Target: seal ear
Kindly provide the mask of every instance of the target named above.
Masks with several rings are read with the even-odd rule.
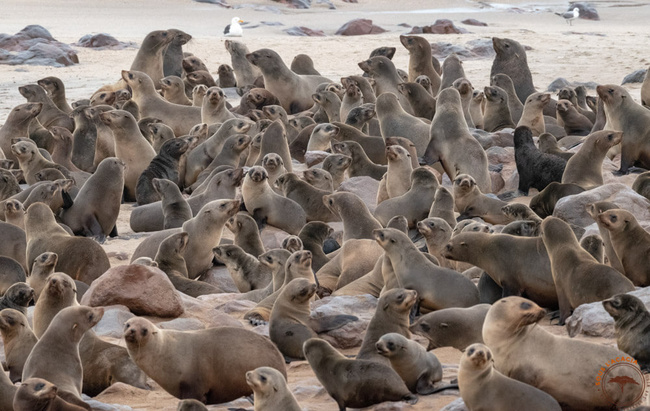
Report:
[[[72,326],[72,330],[76,330],[78,326],[77,322],[76,324],[75,322]]]
[[[448,324],[446,323],[440,323],[440,328],[448,328]]]

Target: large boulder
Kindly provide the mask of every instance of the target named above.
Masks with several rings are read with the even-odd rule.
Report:
[[[165,273],[158,268],[139,265],[124,265],[114,267],[105,272],[102,276],[94,280],[82,299],[81,304],[95,307],[99,306],[120,305],[126,306],[133,314],[160,317],[177,317],[183,314],[184,310],[180,296]]]
[[[69,46],[54,39],[47,29],[38,25],[30,25],[14,35],[4,34],[0,34],[0,64],[15,65],[25,64],[30,65],[46,65],[58,67],[68,66],[80,63],[76,51]]]
[[[437,19],[434,24],[427,26],[414,26],[409,34],[464,34],[469,32],[466,29],[458,27],[450,20],[446,19]]]

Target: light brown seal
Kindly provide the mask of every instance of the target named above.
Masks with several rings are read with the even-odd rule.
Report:
[[[614,269],[598,262],[586,251],[581,247],[572,230],[568,224],[556,217],[547,217],[542,224],[542,236],[551,264],[551,269],[558,296],[558,300],[560,311],[559,324],[563,325],[574,309],[580,305],[604,300],[618,294],[636,290],[631,281]]]
[[[610,372],[607,376],[608,381],[602,381],[602,366],[620,358],[625,359],[628,355],[614,348],[594,343],[553,335],[537,324],[545,315],[545,310],[533,302],[522,297],[507,297],[495,302],[488,312],[483,328],[483,340],[493,353],[495,368],[506,376],[537,387],[551,395],[563,406],[575,409],[609,409],[613,406],[626,406],[633,403],[635,398],[641,395],[643,386],[635,384],[625,384],[622,391],[620,385],[609,382],[609,378],[626,375],[629,379],[629,373],[638,370],[638,365],[628,362],[626,367],[620,367]],[[605,395],[595,387],[607,390]]]
[[[24,366],[26,361],[34,346],[38,340],[32,331],[26,316],[20,311],[8,308],[0,311],[0,332],[3,342],[7,369],[9,372],[9,377],[13,383],[17,382],[21,380]]]
[[[485,87],[484,92],[486,102],[483,120],[484,121],[483,130],[490,132],[494,132],[499,131],[505,128],[515,128],[515,124],[512,118],[508,105],[508,95],[502,88],[495,86]]]
[[[558,118],[566,131],[567,135],[576,135],[585,136],[589,134],[593,126],[592,122],[584,115],[580,113],[572,103],[571,101],[562,99],[557,102],[556,110]]]
[[[329,209],[339,214],[343,222],[343,242],[352,239],[372,239],[372,231],[383,226],[374,218],[363,201],[357,195],[347,192],[336,192],[329,195],[323,196],[323,200]]]
[[[516,409],[536,411],[561,411],[560,405],[552,396],[539,389],[506,376],[497,371],[494,366],[492,353],[489,348],[480,343],[469,345],[461,359],[458,380],[461,396],[466,406],[473,410],[485,410],[487,406],[496,409]]]
[[[80,411],[86,408],[69,403],[58,396],[58,387],[46,380],[39,378],[31,378],[22,382],[13,400],[13,411],[20,411],[38,410],[49,411]]]
[[[433,96],[437,95],[441,85],[441,80],[440,76],[433,66],[431,47],[429,41],[423,37],[417,36],[405,36],[401,35],[399,40],[405,48],[409,51],[409,59],[408,78],[409,82],[415,82],[416,78],[421,75],[425,75],[430,79]]]
[[[267,367],[260,367],[246,373],[246,381],[253,390],[254,394],[254,411],[278,410],[291,411],[301,411],[301,408],[293,395],[289,389],[285,378],[280,372],[273,368]]]
[[[602,164],[609,149],[618,144],[623,140],[623,133],[614,131],[603,130],[590,134],[585,140],[577,152],[567,161],[561,182],[564,184],[575,184],[587,190],[603,185]]]
[[[429,340],[428,351],[437,348],[450,346],[462,351],[466,349],[471,343],[483,341],[481,333],[484,320],[490,307],[490,304],[479,304],[468,308],[449,308],[432,312],[421,316],[410,327],[410,331],[415,334],[425,337]]]
[[[429,124],[415,117],[404,110],[400,104],[396,95],[390,92],[387,92],[378,96],[376,101],[375,108],[379,122],[381,134],[384,139],[395,136],[402,136],[412,141],[416,148],[418,156],[422,156],[427,148],[430,139],[429,132]]]
[[[530,129],[534,136],[538,136],[546,132],[544,116],[544,108],[547,106],[551,99],[550,94],[546,93],[533,93],[526,99],[521,117],[516,127],[526,126]]]
[[[51,76],[40,79],[36,83],[43,88],[48,94],[52,100],[55,105],[62,111],[68,114],[72,112],[72,108],[68,103],[66,98],[65,87],[63,81],[57,77]]]
[[[276,347],[266,338],[251,331],[232,327],[222,327],[188,332],[160,329],[144,318],[133,318],[125,323],[124,336],[129,354],[138,366],[167,392],[178,398],[192,398],[207,404],[217,404],[231,401],[245,395],[250,395],[252,391],[246,382],[245,373],[262,366],[269,366],[278,370],[286,377],[286,372],[284,362]],[[180,353],[201,353],[189,357]]]

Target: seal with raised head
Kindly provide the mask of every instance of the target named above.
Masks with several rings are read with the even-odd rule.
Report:
[[[511,296],[502,299],[494,303],[488,312],[483,328],[483,339],[493,354],[495,368],[504,375],[541,389],[549,394],[565,407],[573,409],[609,409],[633,404],[642,395],[644,388],[640,383],[620,385],[610,381],[616,377],[634,379],[630,376],[640,372],[638,365],[628,362],[625,367],[613,368],[607,376],[607,381],[597,380],[604,365],[618,358],[624,358],[629,356],[618,349],[600,344],[553,335],[537,324],[545,317],[546,311],[533,302],[524,298]],[[594,385],[600,381],[600,387],[606,391],[606,395]]]
[[[586,251],[579,244],[570,226],[565,222],[555,217],[547,217],[542,223],[542,238],[551,263],[551,269],[557,293],[560,312],[559,324],[563,325],[574,309],[581,305],[604,300],[617,294],[630,292],[635,290],[633,283],[612,267],[599,263]]]
[[[417,397],[410,392],[399,376],[390,366],[374,361],[349,359],[342,355],[327,342],[313,337],[305,343],[303,348],[305,356],[318,379],[332,397],[337,403],[340,411],[345,411],[346,407],[361,408],[387,401],[406,401],[412,404],[417,403]]]
[[[458,377],[458,382],[461,396],[466,406],[473,410],[483,410],[486,404],[499,410],[514,409],[537,411],[561,411],[560,405],[551,395],[535,387],[508,377],[496,370],[494,366],[492,353],[488,347],[480,343],[469,345],[461,359]]]
[[[423,395],[428,395],[435,392],[434,384],[442,379],[443,373],[441,364],[437,357],[432,353],[427,352],[419,343],[408,339],[401,334],[393,333],[389,333],[382,336],[376,344],[376,348],[379,354],[386,357],[390,360],[391,367],[398,373],[411,392]]]
[[[277,370],[270,367],[260,367],[246,373],[246,383],[253,389],[254,395],[254,411],[280,410],[287,411],[301,411],[301,408],[293,395],[289,389],[285,377]]]
[[[441,80],[440,76],[433,66],[431,46],[428,40],[423,37],[417,36],[406,36],[402,35],[399,40],[405,48],[409,51],[409,61],[408,78],[409,82],[415,82],[416,78],[421,75],[426,75],[430,80],[434,97],[438,92],[441,87]]]
[[[504,74],[510,77],[518,97],[521,102],[526,101],[529,95],[536,92],[532,79],[532,75],[528,66],[526,52],[524,46],[513,39],[492,37],[492,40],[494,49],[496,53],[491,69],[490,76],[491,78],[498,74]]]
[[[133,71],[139,71],[147,74],[151,79],[155,85],[160,84],[160,80],[165,76],[164,69],[164,54],[169,45],[174,41],[176,30],[160,30],[154,31],[147,34],[142,43],[130,68]]]
[[[604,130],[590,134],[585,140],[578,151],[567,162],[561,181],[564,185],[569,183],[578,185],[587,190],[603,185],[602,164],[608,151],[623,140],[623,133],[614,131]]]
[[[31,378],[22,382],[13,399],[13,411],[27,411],[34,410],[81,411],[87,408],[72,404],[62,399],[58,394],[58,387],[46,380],[39,378]]]
[[[631,355],[637,361],[643,371],[650,369],[650,352],[648,343],[650,332],[650,314],[642,301],[638,298],[629,294],[620,294],[613,297],[602,302],[605,309],[614,319],[614,324],[617,340],[617,345],[620,350]]]
[[[24,366],[26,361],[34,346],[38,340],[32,331],[26,316],[19,311],[9,308],[0,310],[0,332],[3,341],[7,367],[11,381],[15,383],[21,380]]]
[[[188,332],[160,329],[146,319],[137,317],[127,321],[124,328],[124,336],[129,354],[138,366],[167,392],[178,398],[196,399],[206,404],[217,404],[227,402],[253,393],[245,378],[246,372],[262,366],[268,366],[276,369],[286,376],[284,361],[276,347],[265,337],[245,329],[230,327],[221,327]],[[194,352],[198,355],[186,355]]]

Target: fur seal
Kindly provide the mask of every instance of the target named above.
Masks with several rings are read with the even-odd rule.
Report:
[[[634,291],[635,287],[630,280],[614,269],[598,262],[586,251],[581,247],[569,225],[557,217],[547,217],[542,223],[542,238],[551,263],[551,269],[558,296],[560,311],[559,324],[563,325],[574,309],[580,305],[603,300],[618,294]]]
[[[280,372],[273,368],[267,367],[260,367],[246,373],[246,382],[252,389],[254,393],[254,411],[276,410],[293,411],[301,411],[301,408],[293,395],[289,389],[285,378]]]
[[[450,87],[452,87],[456,80],[461,79],[466,77],[464,70],[462,66],[462,62],[456,53],[452,53],[446,57],[442,65],[442,80],[440,90]]]
[[[265,88],[278,98],[283,108],[290,114],[297,113],[309,109],[313,104],[312,95],[321,83],[329,83],[330,80],[319,75],[299,75],[291,71],[285,64],[277,53],[270,49],[260,49],[246,55],[246,59],[254,66],[258,67],[262,73],[264,80]]]
[[[35,174],[43,169],[50,168],[54,168],[62,172],[66,178],[71,178],[69,170],[64,167],[46,159],[40,152],[35,143],[31,140],[25,140],[23,141],[16,141],[11,147],[12,153],[18,161],[20,168],[23,172],[24,178],[27,184],[32,185],[38,181],[36,178]]]
[[[111,267],[103,248],[93,240],[86,238],[72,237],[60,226],[56,222],[52,212],[47,205],[40,203],[35,203],[27,209],[25,221],[27,241],[27,261],[32,261],[42,253],[47,251],[56,253],[58,257],[57,270],[68,274],[73,278],[89,284]]]
[[[530,129],[534,136],[538,136],[546,132],[546,128],[544,116],[544,109],[548,104],[551,99],[550,94],[546,93],[532,93],[525,101],[524,108],[521,117],[516,127],[525,126]]]
[[[417,397],[410,392],[397,373],[388,365],[368,360],[351,360],[342,355],[327,342],[318,338],[313,338],[305,342],[303,349],[305,356],[318,379],[330,395],[337,403],[340,411],[345,411],[346,407],[361,408],[387,401],[406,401],[412,404],[417,403]]]
[[[124,162],[126,168],[124,172],[124,195],[126,201],[136,201],[136,188],[138,179],[142,173],[146,170],[152,160],[156,157],[156,153],[151,145],[140,132],[135,119],[131,114],[123,110],[113,110],[100,114],[101,121],[109,127],[113,131],[113,135],[115,139],[115,156]]]
[[[290,151],[287,138],[286,129],[280,120],[274,120],[266,129],[263,134],[260,147],[260,152],[257,160],[254,164],[260,165],[265,155],[269,153],[276,153],[283,159],[284,166],[289,173],[293,171]]]
[[[347,192],[336,192],[329,195],[323,196],[323,200],[328,208],[339,215],[343,222],[343,240],[344,242],[350,239],[372,239],[374,229],[382,228],[381,224],[373,217],[365,203],[355,194]]]
[[[598,344],[553,335],[537,324],[545,315],[545,310],[533,302],[522,297],[507,297],[495,302],[488,312],[483,328],[483,340],[493,353],[495,368],[505,375],[544,390],[565,407],[577,409],[607,409],[632,404],[635,398],[640,396],[643,388],[635,384],[627,384],[622,391],[619,385],[602,382],[596,379],[603,365],[619,357],[626,358],[626,354],[614,348]],[[604,385],[603,389],[607,389],[607,396],[593,386],[597,381]],[[623,367],[611,372],[611,378],[622,376],[621,371],[629,367]],[[637,365],[628,362],[629,366],[639,370]]]
[[[325,242],[332,234],[334,230],[330,226],[325,223],[317,221],[313,221],[304,225],[298,236],[303,245],[303,249],[312,252],[312,269],[316,272],[330,260],[323,250],[323,246]]]
[[[459,91],[461,102],[461,106],[463,110],[463,115],[465,119],[466,123],[469,128],[476,128],[476,126],[472,120],[469,109],[473,95],[473,91],[474,89],[471,83],[465,78],[459,78],[453,82],[452,87]]]
[[[644,172],[637,177],[633,183],[632,188],[636,192],[646,198],[650,200],[650,172]]]
[[[503,296],[514,295],[524,295],[545,307],[557,307],[557,294],[551,270],[551,264],[541,237],[520,237],[504,234],[490,234],[479,232],[463,232],[454,236],[446,246],[443,256],[450,260],[466,262],[481,268],[503,289]],[[503,259],[500,256],[506,249],[511,258]]]
[[[512,118],[508,105],[508,95],[502,88],[495,86],[485,87],[484,92],[486,102],[483,120],[484,121],[483,130],[490,132],[494,132],[499,131],[505,128],[515,128],[515,124]]]
[[[125,165],[123,161],[117,158],[111,157],[102,160],[95,172],[80,189],[72,206],[64,210],[60,220],[76,234],[88,237],[96,237],[101,243],[106,235],[117,236],[116,224],[120,208],[121,195],[124,189],[124,176]]]
[[[610,84],[597,86],[597,92],[604,105],[608,128],[622,132],[624,137],[621,143],[621,164],[618,173],[627,174],[629,167],[636,165],[650,169],[650,145],[648,141],[650,134],[650,112],[633,100],[628,91],[619,86]]]
[[[249,62],[246,57],[249,52],[248,48],[243,43],[232,40],[225,40],[224,45],[231,57],[231,62],[237,83],[239,87],[243,87],[255,84],[262,75],[262,74],[259,68]]]
[[[144,240],[135,250],[132,257],[132,261],[140,257],[154,258],[162,241],[169,236],[181,232],[187,232],[189,236],[188,246],[185,251],[185,256],[189,278],[193,280],[212,267],[214,257],[212,249],[219,244],[225,222],[239,210],[241,204],[239,200],[215,200],[209,202],[202,207],[195,217],[185,222],[182,227],[157,232]]]
[[[431,49],[429,41],[423,37],[417,36],[408,36],[400,35],[400,42],[409,52],[408,82],[415,82],[416,78],[421,75],[426,75],[430,80],[434,97],[438,92],[441,88],[441,79],[438,73],[433,66]]]
[[[322,164],[322,168],[329,173],[332,179],[332,185],[335,190],[339,188],[345,178],[345,173],[350,166],[352,161],[351,157],[339,154],[329,154],[325,159]]]
[[[608,230],[613,249],[620,260],[624,269],[624,275],[632,281],[634,285],[644,287],[650,284],[650,273],[647,269],[647,265],[650,260],[650,256],[646,251],[650,245],[650,233],[646,232],[639,224],[635,217],[630,212],[620,209],[610,209],[598,215],[599,222]]]
[[[449,308],[432,312],[419,317],[416,322],[410,326],[410,331],[415,334],[425,337],[429,340],[428,350],[450,346],[462,351],[466,349],[469,345],[475,342],[484,342],[481,333],[484,321],[491,304],[479,304],[468,308]]]
[[[378,96],[385,93],[391,93],[397,96],[401,106],[409,114],[413,113],[407,98],[400,93],[397,86],[405,81],[400,76],[393,62],[386,57],[382,56],[376,56],[357,64],[358,66],[373,79],[375,86],[375,95]]]
[[[475,217],[480,217],[485,221],[492,224],[506,224],[511,221],[501,210],[507,203],[501,200],[490,197],[482,193],[475,180],[472,176],[465,174],[459,174],[453,181],[454,203],[455,209],[459,212],[462,219],[467,219]]]
[[[122,77],[132,90],[133,94],[132,100],[138,105],[141,117],[152,117],[161,119],[174,130],[174,134],[178,136],[186,135],[194,125],[201,123],[201,108],[174,104],[167,101],[155,91],[154,83],[148,75],[142,72],[132,70],[130,71],[122,70]]]
[[[9,308],[17,310],[26,315],[28,306],[34,297],[34,291],[30,286],[23,282],[19,282],[10,286],[6,291],[2,297],[0,297],[0,310]]]
[[[229,219],[226,223],[226,227],[234,234],[234,244],[242,248],[245,252],[254,256],[254,257],[258,257],[265,252],[265,248],[260,236],[258,227],[254,219],[244,212],[240,212]]]
[[[305,181],[301,180],[295,173],[286,173],[278,177],[275,184],[281,189],[282,193],[285,197],[294,201],[301,206],[305,213],[307,221],[318,221],[325,222],[340,221],[341,219],[339,215],[328,208],[323,201],[323,196],[331,194],[329,191],[317,189]]]
[[[104,308],[93,308],[82,306],[65,307],[54,317],[51,324],[36,344],[26,361],[23,373],[22,379],[27,380],[31,378],[42,378],[55,384],[59,389],[59,395],[65,400],[90,410],[88,405],[81,400],[82,384],[82,366],[79,351],[79,343],[86,332],[98,323],[104,313]]]
[[[309,303],[316,293],[317,285],[306,278],[296,278],[283,287],[273,306],[269,322],[269,332],[270,338],[276,345],[282,354],[288,359],[304,359],[303,346],[304,342],[320,333],[339,328],[351,321],[359,320],[357,317],[344,315],[327,316],[316,319],[310,319]]]
[[[250,395],[252,391],[246,382],[245,373],[262,366],[269,366],[278,370],[286,378],[285,366],[281,355],[272,343],[264,337],[248,330],[230,327],[222,327],[188,332],[160,329],[146,319],[136,317],[127,321],[124,330],[124,336],[129,354],[138,366],[167,392],[178,398],[189,398],[198,400],[206,404],[217,404],[231,401],[245,395]],[[202,353],[188,358],[177,353]],[[225,359],[229,360],[221,366],[214,366]]]
[[[421,345],[414,341],[409,340],[402,335],[397,333],[389,333],[382,336],[376,344],[376,348],[379,354],[388,358],[391,366],[399,375],[412,393],[416,393],[422,395],[427,395],[435,392],[434,384],[442,379],[443,372],[441,363],[435,355],[426,351]]]
[[[563,184],[554,181],[549,184],[539,193],[531,199],[529,206],[539,217],[544,218],[553,214],[556,203],[562,198],[571,195],[578,194],[585,191],[584,188],[574,184]]]
[[[68,103],[66,97],[64,84],[62,80],[56,77],[51,76],[40,79],[36,83],[43,88],[48,94],[52,101],[57,107],[60,110],[68,114],[72,112],[72,108]]]
[[[333,182],[332,175],[328,171],[321,169],[315,168],[303,171],[303,179],[315,187],[320,189],[325,190],[331,193],[333,192]]]
[[[381,134],[384,139],[394,136],[403,136],[413,142],[419,157],[423,155],[429,143],[429,124],[413,116],[405,111],[401,106],[396,95],[389,92],[377,96],[375,108],[380,126]]]
[[[222,123],[227,120],[236,117],[233,113],[229,111],[226,105],[226,97],[224,91],[218,87],[210,87],[205,94],[201,108],[201,122],[205,123],[209,125],[218,123]]]
[[[617,340],[617,345],[620,350],[633,356],[643,371],[647,370],[650,366],[650,360],[648,348],[648,334],[650,323],[650,314],[642,301],[638,298],[629,294],[620,294],[613,297],[602,302],[605,309],[613,318]]]
[[[75,127],[73,134],[73,142],[71,158],[73,163],[79,168],[87,172],[92,171],[95,152],[95,147],[98,135],[96,125],[91,116],[87,116],[85,109],[89,106],[81,106],[74,109],[70,114],[74,121]]]
[[[182,79],[177,76],[172,75],[162,78],[160,84],[163,98],[171,103],[182,105],[186,105],[191,106],[192,102],[187,96],[185,92],[185,87]]]
[[[233,68],[226,64],[221,64],[218,68],[217,72],[218,76],[218,83],[220,87],[225,88],[229,88],[237,86]]]
[[[552,154],[562,158],[568,161],[575,153],[563,150],[559,146],[556,137],[549,133],[544,133],[539,136],[538,142],[539,146],[539,150],[543,153]]]
[[[20,228],[24,230],[24,218],[25,210],[23,204],[19,201],[15,199],[9,199],[4,201],[4,206],[5,208],[4,213],[5,221]]]
[[[182,46],[188,43],[192,38],[192,36],[178,29],[169,29],[168,32],[173,37],[171,41],[164,50],[163,57],[163,73],[166,77],[172,75],[180,77],[183,73],[182,63],[184,55],[182,48]]]
[[[473,410],[483,410],[487,404],[495,409],[524,409],[534,411],[561,411],[560,405],[551,395],[535,387],[508,377],[496,370],[493,364],[493,355],[488,347],[479,343],[469,345],[461,359],[458,377],[458,382],[461,396],[466,406]]]
[[[532,75],[528,66],[526,52],[524,46],[512,39],[492,37],[492,40],[494,49],[496,53],[491,69],[490,76],[491,78],[498,74],[504,74],[510,77],[519,99],[522,102],[526,101],[529,95],[536,92],[532,79]]]
[[[135,192],[136,199],[139,205],[148,204],[162,199],[153,187],[152,179],[156,178],[169,180],[178,185],[182,183],[179,177],[179,162],[182,155],[187,152],[191,144],[191,140],[183,138],[175,138],[167,141],[163,144],[158,154],[154,157],[146,168],[138,178],[136,183]]]
[[[347,122],[348,116],[352,109],[359,107],[363,104],[363,97],[360,88],[355,84],[348,84],[345,89],[345,93],[342,99],[339,114],[339,118]]]
[[[467,307],[477,304],[479,300],[478,290],[470,280],[450,269],[439,267],[432,263],[424,254],[419,251],[406,234],[395,229],[388,228],[373,231],[374,237],[378,244],[384,249],[386,256],[392,265],[397,282],[404,288],[416,290],[421,306],[430,310],[435,310],[452,307]],[[427,271],[426,277],[420,274]]]
[[[0,310],[0,332],[3,342],[7,368],[9,372],[9,377],[13,383],[17,382],[21,380],[24,366],[26,361],[34,346],[38,340],[32,331],[26,316],[18,310],[7,308]]]
[[[512,79],[508,75],[501,73],[491,76],[489,85],[493,87],[498,87],[502,89],[506,92],[508,105],[511,116],[514,123],[518,123],[522,115],[524,106],[522,102],[517,95]]]
[[[68,402],[57,395],[58,391],[57,386],[41,378],[31,378],[21,383],[13,399],[13,410],[17,411],[42,410],[80,411],[86,409]]]
[[[14,161],[14,168],[18,168],[17,160],[11,149],[13,142],[11,140],[17,136],[28,136],[28,128],[31,121],[39,115],[43,107],[43,103],[28,103],[18,105],[11,110],[5,122],[0,129],[0,148],[3,153],[1,157]]]
[[[363,149],[360,144],[354,141],[343,141],[345,142],[333,143],[332,147],[333,152],[351,157],[351,162],[347,172],[350,178],[354,177],[367,176],[374,178],[376,180],[381,180],[381,179],[387,171],[387,166],[376,164],[370,160]]]
[[[312,98],[316,104],[320,107],[320,109],[326,116],[328,121],[332,122],[335,121],[341,121],[340,113],[341,107],[341,101],[337,94],[331,91],[323,90],[325,91],[319,91],[312,95]]]
[[[602,168],[602,163],[608,151],[623,140],[623,133],[612,131],[604,130],[590,134],[585,140],[576,154],[567,161],[561,182],[564,184],[575,184],[587,190],[603,185]]]
[[[415,228],[417,223],[427,217],[433,203],[438,185],[438,181],[434,173],[425,167],[418,167],[411,172],[410,180],[411,184],[409,190],[400,196],[396,196],[383,201],[376,208],[374,214],[375,218],[385,227],[391,218],[398,215],[403,215],[407,220],[409,228]]]
[[[176,289],[181,292],[195,298],[201,295],[214,294],[222,292],[216,287],[199,280],[190,280],[188,277],[188,272],[184,257],[189,237],[188,233],[180,232],[169,236],[161,242],[154,260],[157,265],[168,277]]]
[[[281,196],[275,193],[268,183],[268,174],[264,168],[259,166],[254,166],[246,173],[242,187],[242,196],[246,207],[249,213],[257,220],[263,221],[265,218],[267,223],[283,230],[291,234],[298,234],[303,225],[306,223],[306,216],[305,212],[299,204],[292,200]]]
[[[553,182],[560,182],[566,166],[566,160],[553,155],[542,153],[535,146],[533,140],[533,132],[526,126],[518,126],[515,130],[514,137],[515,155],[515,159],[519,175],[518,190],[525,195],[527,195],[531,187],[541,191],[545,189],[547,185]]]
[[[216,259],[225,264],[229,271],[236,286],[242,293],[254,290],[265,288],[272,279],[272,274],[268,267],[260,262],[257,258],[245,252],[239,246],[229,244],[215,247],[213,251]]]
[[[409,82],[407,83],[400,83],[398,86],[398,91],[408,99],[409,103],[413,110],[413,116],[431,120],[435,114],[436,108],[436,100],[421,84],[414,82]]]
[[[192,209],[179,190],[178,185],[171,181],[166,179],[152,178],[152,187],[161,198],[161,204],[164,217],[163,229],[168,229],[182,227],[183,223],[193,217]]]
[[[556,107],[558,120],[561,120],[567,135],[576,135],[585,136],[589,134],[593,126],[592,122],[585,115],[581,114],[569,100],[564,100],[560,99],[557,103]]]
[[[595,258],[598,263],[603,264],[605,255],[604,254],[604,243],[600,235],[596,234],[592,234],[590,235],[584,236],[580,242],[580,246],[592,256]]]
[[[480,144],[469,132],[463,113],[460,100],[460,95],[455,88],[449,88],[441,91],[438,96],[436,113],[431,124],[430,133],[431,139],[424,155],[424,161],[429,165],[441,160],[444,171],[452,181],[459,174],[469,174],[475,179],[481,191],[487,193],[491,192],[491,180],[489,174],[487,156]],[[458,145],[462,145],[465,150],[454,150]]]
[[[156,86],[160,84],[160,80],[165,76],[164,69],[164,54],[169,45],[173,42],[176,36],[175,34],[176,30],[159,30],[148,33],[142,43],[130,68],[131,71],[139,71],[148,75]]]
[[[12,258],[4,256],[0,256],[0,272],[2,273],[0,276],[0,295],[3,295],[7,290],[10,287],[14,284],[20,282],[26,282],[25,270],[22,265]]]

